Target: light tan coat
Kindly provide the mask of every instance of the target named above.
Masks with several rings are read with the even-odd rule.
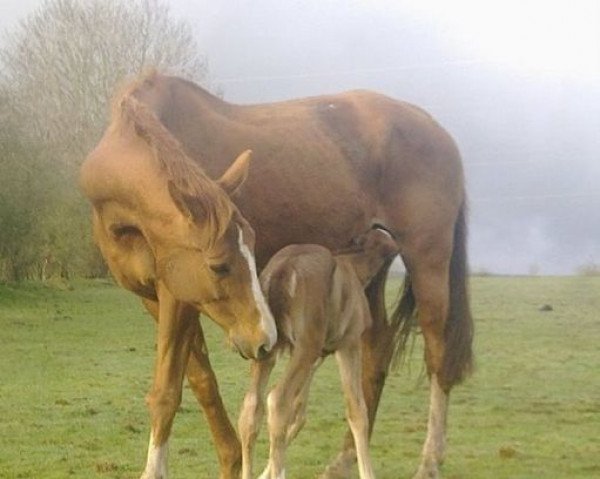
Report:
[[[368,450],[369,421],[361,383],[362,369],[361,335],[371,326],[371,317],[364,289],[386,261],[397,253],[397,244],[388,232],[375,228],[359,238],[352,252],[334,255],[324,247],[317,245],[290,245],[275,254],[261,274],[261,284],[274,316],[278,330],[278,341],[273,351],[263,360],[252,362],[252,382],[244,401],[239,421],[243,458],[243,479],[252,479],[252,454],[263,410],[264,390],[277,355],[284,349],[290,349],[290,360],[282,378],[268,396],[268,417],[270,444],[269,463],[260,478],[265,479],[283,479],[285,475],[285,450],[305,422],[305,413],[311,379],[321,359],[330,354],[335,354],[339,367],[347,408],[347,418],[355,441],[360,479],[372,479],[374,475]]]

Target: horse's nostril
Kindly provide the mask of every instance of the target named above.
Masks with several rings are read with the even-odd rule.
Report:
[[[269,351],[265,345],[263,345],[259,347],[257,351],[257,359],[259,359],[259,360],[264,358],[268,355]]]

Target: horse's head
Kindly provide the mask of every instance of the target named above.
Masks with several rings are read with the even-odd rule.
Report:
[[[276,340],[275,324],[259,285],[254,256],[254,232],[232,202],[230,196],[244,181],[248,172],[250,151],[241,154],[220,179],[215,182],[205,177],[201,179],[203,183],[211,182],[198,189],[193,176],[189,178],[189,171],[184,181],[168,181],[169,194],[181,216],[180,220],[183,234],[178,234],[178,240],[158,262],[158,276],[177,300],[192,304],[220,325],[227,333],[230,340],[244,357],[259,358],[271,349]]]
[[[139,229],[155,260],[155,281],[165,286],[176,300],[193,305],[221,326],[244,357],[258,358],[270,350],[276,341],[275,324],[259,286],[254,257],[254,232],[233,203],[230,197],[244,182],[248,174],[251,152],[247,151],[241,154],[218,181],[211,179],[196,162],[190,159],[180,143],[164,126],[150,108],[126,92],[113,103],[113,122],[106,135],[113,135],[120,154],[110,156],[117,158],[120,167],[139,182],[111,180],[123,204],[131,206],[132,223]]]

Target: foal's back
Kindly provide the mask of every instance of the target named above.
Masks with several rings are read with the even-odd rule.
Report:
[[[280,250],[271,260],[261,275],[261,281],[265,295],[277,324],[280,347],[318,348],[321,356],[333,352],[347,339],[360,336],[365,329],[370,326],[370,315],[364,291],[364,285],[358,275],[351,255],[334,255],[327,249],[321,246],[310,244],[306,245],[291,245]]]
[[[326,324],[329,313],[328,300],[331,287],[330,283],[335,271],[335,261],[330,251],[319,245],[306,244],[308,245],[291,245],[282,249],[271,259],[261,275],[261,284],[270,308],[276,320],[278,331],[278,342],[280,347],[285,347],[321,350],[326,340],[327,331]]]

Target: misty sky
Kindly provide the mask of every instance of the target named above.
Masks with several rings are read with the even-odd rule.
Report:
[[[193,24],[199,43],[208,57],[213,82],[223,90],[227,101],[246,103],[271,101],[358,88],[372,89],[417,104],[429,110],[454,136],[464,157],[470,201],[471,219],[470,249],[472,270],[505,273],[570,273],[583,264],[600,261],[600,0],[545,1],[505,0],[500,2],[411,0],[322,0],[318,1],[240,0],[234,2],[170,0],[173,14]],[[0,30],[8,29],[42,2],[37,0],[0,0]]]

